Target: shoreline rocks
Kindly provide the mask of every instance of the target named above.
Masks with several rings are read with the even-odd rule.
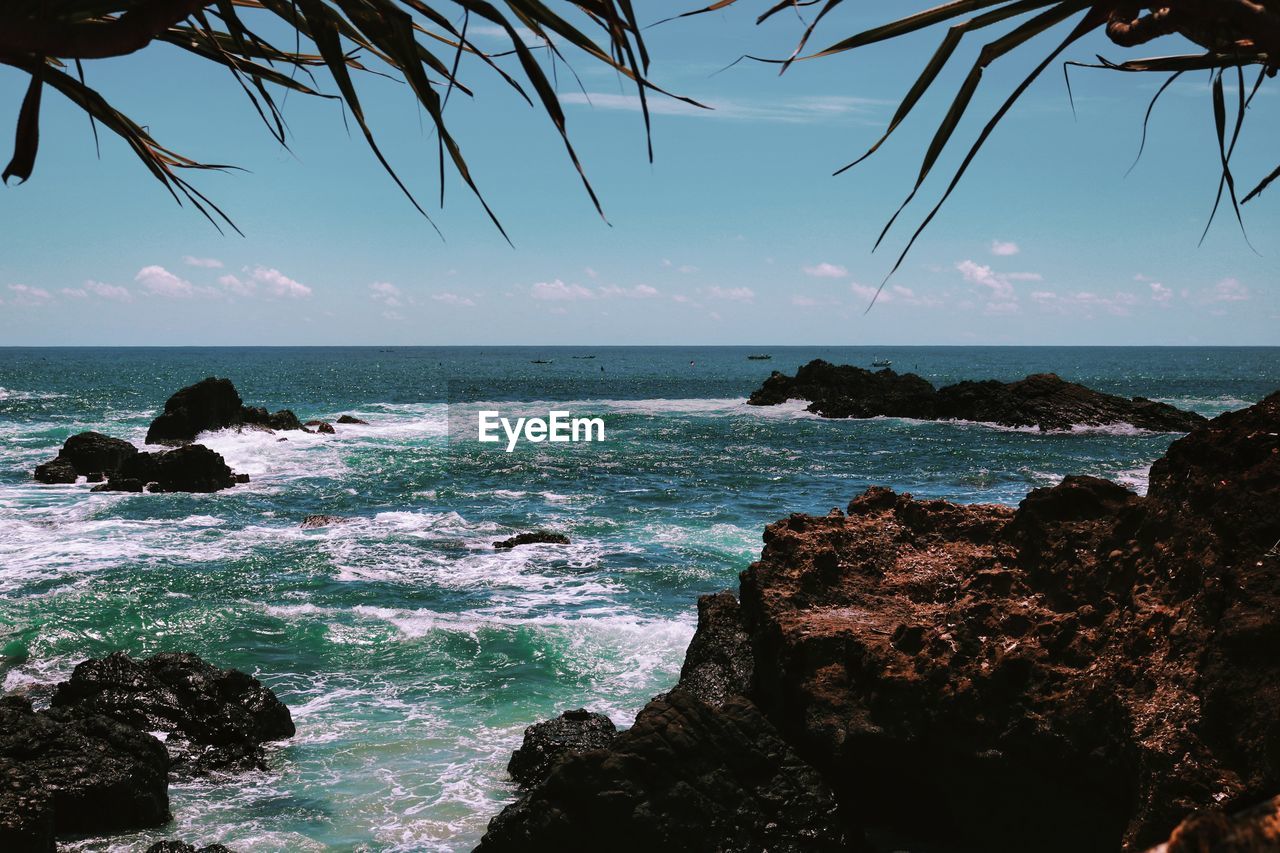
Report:
[[[748,398],[749,405],[768,406],[797,399],[809,401],[808,411],[827,418],[899,417],[926,420],[962,420],[1016,427],[1034,427],[1044,431],[1065,431],[1077,426],[1104,426],[1122,424],[1159,432],[1187,432],[1207,422],[1203,416],[1140,397],[1129,399],[1099,392],[1050,374],[1034,374],[1015,382],[967,381],[938,388],[914,373],[899,374],[888,368],[873,372],[850,365],[837,366],[818,359],[800,367],[794,377],[776,371]]]
[[[155,493],[174,492],[213,493],[249,481],[248,475],[234,474],[221,455],[203,445],[189,444],[170,450],[156,453],[142,452],[129,457],[107,481],[94,487],[93,491],[151,492]]]
[[[653,701],[608,747],[563,758],[525,796],[494,818],[478,850],[500,850],[644,845],[745,851],[816,849],[836,839],[819,803],[838,804],[841,844],[876,850],[881,839],[893,839],[893,848],[1004,851],[1148,850],[1235,853],[1272,848],[1280,820],[1275,802],[1248,810],[1280,792],[1280,400],[1279,392],[1248,409],[1220,416],[1176,442],[1154,466],[1146,497],[1090,476],[1031,492],[1018,508],[917,499],[875,486],[828,516],[793,515],[766,528],[762,556],[743,573],[737,602],[727,592],[699,601],[699,625],[676,688]],[[799,798],[784,820],[740,783],[739,770],[759,749],[777,759],[755,766],[751,777]],[[734,810],[738,835],[718,823],[723,810]],[[820,837],[797,842],[796,827],[817,828]]]
[[[525,729],[522,746],[513,753],[507,767],[509,774],[524,789],[544,781],[554,766],[567,756],[609,746],[617,735],[617,728],[607,716],[582,709],[564,711],[559,717],[530,726]]]
[[[296,730],[288,708],[258,680],[238,670],[217,668],[191,653],[163,653],[140,661],[121,652],[103,658],[86,660],[75,667],[70,679],[57,685],[51,706],[106,716],[146,732],[167,732],[166,744],[174,773],[181,776],[205,775],[213,771],[267,769],[262,743],[292,737]]]

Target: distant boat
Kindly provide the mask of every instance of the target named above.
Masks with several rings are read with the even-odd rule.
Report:
[[[892,361],[888,359],[875,359],[872,363],[872,367],[888,367],[892,365]]]
[[[529,363],[536,364],[549,364],[553,362],[551,360],[547,360],[537,359],[538,360],[533,360]]]
[[[595,359],[597,356],[593,354],[591,355],[575,355],[571,358],[578,359]]]
[[[748,360],[769,360],[773,357],[769,354],[752,354],[747,356]]]

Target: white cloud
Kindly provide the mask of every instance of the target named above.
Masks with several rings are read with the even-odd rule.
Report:
[[[190,266],[213,269],[222,268],[224,265],[222,261],[214,258],[203,258],[187,255],[183,257],[183,262]]]
[[[369,285],[370,295],[372,299],[392,308],[401,307],[403,303],[401,290],[393,284],[386,282],[376,282]]]
[[[713,298],[731,301],[752,302],[755,297],[754,291],[748,287],[744,287],[722,288],[718,286],[713,286],[708,289],[708,294]]]
[[[476,303],[471,298],[458,294],[447,292],[434,294],[430,297],[436,301],[446,304],[461,307],[474,307]]]
[[[1016,242],[1008,241],[993,240],[989,249],[993,255],[1004,257],[1016,255],[1020,252],[1020,247]]]
[[[136,274],[135,280],[145,288],[147,292],[153,295],[171,298],[192,298],[198,290],[190,282],[170,272],[162,266],[151,265],[143,268]]]
[[[250,296],[255,290],[257,285],[252,281],[245,281],[232,274],[226,274],[218,278],[218,282],[224,289],[233,294],[241,296]]]
[[[811,123],[867,116],[885,103],[876,99],[841,96],[799,96],[786,99],[759,99],[725,98],[700,100],[707,108],[698,107],[672,98],[650,97],[646,101],[651,114],[716,119],[792,123]],[[636,94],[598,92],[567,92],[561,96],[561,102],[570,105],[589,106],[599,109],[639,112],[642,104]]]
[[[87,291],[83,289],[62,288],[60,292],[66,297],[79,300],[82,299],[87,299],[89,295]]]
[[[966,259],[957,263],[955,267],[967,282],[986,288],[988,303],[986,314],[1010,314],[1016,312],[1017,296],[1013,282],[1041,282],[1044,276],[1033,272],[1019,272],[1005,273],[997,272],[990,266]],[[1014,307],[1007,307],[1003,303],[1009,303]]]
[[[866,285],[856,282],[852,282],[849,289],[858,297],[862,300],[869,302],[874,299],[878,302],[892,302],[894,298],[892,291],[884,291],[876,287]]]
[[[1206,293],[1207,302],[1235,302],[1248,301],[1251,297],[1249,289],[1234,278],[1225,278],[1217,283],[1213,288]]]
[[[1090,291],[1082,291],[1060,294],[1047,291],[1037,291],[1029,295],[1043,310],[1063,314],[1072,313],[1092,317],[1102,312],[1116,316],[1127,316],[1131,314],[1131,308],[1140,301],[1136,295],[1127,291],[1116,291],[1108,295]]]
[[[816,299],[803,295],[793,295],[791,298],[791,304],[798,307],[813,307],[819,304]]]
[[[641,284],[630,288],[624,288],[612,285],[599,288],[599,294],[604,297],[619,297],[637,299],[655,298],[660,296],[660,291],[653,287],[645,284]]]
[[[848,274],[848,270],[843,266],[825,262],[821,262],[812,266],[803,266],[802,271],[807,275],[819,278],[840,278],[844,277]]]
[[[531,289],[532,298],[545,301],[569,301],[594,298],[595,294],[587,288],[577,284],[567,284],[558,278],[550,282],[539,282],[534,284]]]
[[[1173,298],[1173,291],[1159,282],[1151,282],[1149,285],[1152,300],[1159,303],[1167,303]]]
[[[254,281],[264,285],[270,294],[275,297],[304,298],[310,297],[313,292],[311,288],[286,276],[275,268],[268,268],[260,265],[245,270]]]
[[[84,289],[100,298],[113,301],[132,302],[133,296],[127,288],[93,280],[87,280],[84,284]]]
[[[7,287],[14,295],[14,303],[20,305],[43,305],[52,299],[52,295],[46,290],[42,288],[29,286],[25,284],[12,284]]]

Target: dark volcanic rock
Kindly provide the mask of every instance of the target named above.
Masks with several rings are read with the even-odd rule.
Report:
[[[78,475],[73,464],[60,456],[54,459],[37,466],[34,471],[34,479],[39,482],[47,484],[68,484],[77,482]]]
[[[794,378],[775,371],[747,401],[752,405],[774,405],[794,399],[810,400],[810,410],[827,418],[866,418],[880,416],[908,417],[926,419],[934,417],[935,389],[929,382],[914,374],[898,374],[888,368],[874,372],[851,366],[839,366],[817,359],[799,368]]]
[[[346,517],[340,516],[318,514],[316,515],[309,515],[304,518],[300,526],[305,529],[314,528],[318,528],[333,525],[347,523],[350,519]]]
[[[166,401],[163,413],[151,423],[145,443],[179,445],[194,441],[198,433],[234,427],[248,426],[266,429],[293,430],[302,429],[302,425],[294,413],[288,409],[270,413],[265,408],[245,406],[230,379],[210,377],[178,391]]]
[[[1272,853],[1280,849],[1280,796],[1231,815],[1215,809],[1197,812],[1179,824],[1166,843],[1153,848],[1149,853]]]
[[[745,696],[750,692],[754,668],[750,639],[742,623],[738,601],[731,592],[725,591],[717,594],[701,596],[698,601],[698,628],[687,650],[678,685],[713,707],[718,707],[733,696]]]
[[[493,819],[477,850],[482,852],[546,850],[691,851],[772,851],[779,853],[846,850],[845,838],[832,795],[813,769],[800,760],[753,705],[738,696],[715,710],[681,689],[650,702],[631,729],[617,736],[610,747],[571,755],[555,766],[545,781]]]
[[[554,766],[566,756],[607,747],[617,735],[617,729],[607,716],[582,709],[563,712],[559,717],[530,726],[525,729],[522,746],[514,752],[508,764],[508,772],[523,787],[531,787],[543,781]]]
[[[51,793],[34,772],[25,768],[23,764],[0,756],[0,850],[13,851],[30,851],[34,853],[52,853],[56,850],[53,799]],[[8,716],[0,709],[0,720]]]
[[[888,369],[873,372],[853,366],[836,366],[819,359],[802,366],[793,378],[775,371],[747,401],[753,405],[775,405],[792,399],[809,400],[808,410],[828,418],[865,418],[883,416],[938,420],[943,419],[967,420],[1016,427],[1036,427],[1042,430],[1068,430],[1077,425],[1098,426],[1124,424],[1155,431],[1186,432],[1206,422],[1202,416],[1143,398],[1128,399],[1098,392],[1051,374],[1034,374],[1016,382],[968,381],[937,389],[916,374],[898,374]]]
[[[130,458],[138,453],[137,449],[128,442],[95,432],[83,432],[68,438],[56,458],[37,467],[34,475],[36,480],[46,483],[75,483],[77,476],[86,476],[91,483],[101,481],[104,474],[114,473]]]
[[[327,434],[334,434],[336,431],[332,424],[321,420],[311,420],[304,423],[305,426],[315,428],[316,433]]]
[[[56,835],[110,833],[156,826],[169,821],[167,786],[168,759],[163,745],[150,735],[106,717],[67,708],[35,712],[26,698],[13,696],[0,698],[0,803],[31,809],[14,814],[0,808],[0,840],[13,837],[19,843],[4,850],[49,850],[50,821]]]
[[[814,762],[855,818],[986,850],[1140,850],[1159,841],[1195,809],[1253,804],[1280,791],[1280,495],[1280,393],[1245,411],[1223,415],[1175,443],[1153,469],[1145,499],[1098,478],[1070,477],[1057,487],[1033,491],[1018,509],[921,501],[876,488],[850,503],[848,516],[793,516],[767,528],[763,556],[742,577],[741,607],[755,656],[754,699],[799,753]],[[929,803],[930,820],[921,821],[920,803]]]
[[[153,844],[146,849],[145,853],[232,853],[232,851],[220,844],[213,844],[198,848],[191,844],[177,840],[164,840]]]
[[[76,667],[70,680],[58,685],[52,701],[54,707],[104,715],[144,731],[162,731],[170,734],[166,742],[176,772],[195,776],[214,770],[265,768],[262,743],[290,737],[296,732],[288,709],[258,680],[238,670],[216,668],[191,653],[159,654],[144,660],[135,660],[122,652],[86,661]]]
[[[243,402],[230,379],[209,377],[174,393],[166,402],[163,413],[152,422],[146,437],[146,444],[178,444],[193,441],[200,432],[222,429],[242,423]]]
[[[140,492],[145,488],[153,492],[185,492],[210,493],[231,487],[240,482],[248,482],[247,476],[234,474],[221,455],[203,445],[191,444],[160,453],[139,453],[125,461],[119,470],[107,483],[95,487],[93,491],[119,491]]]
[[[368,425],[368,422],[350,415],[343,414],[339,417],[336,422],[342,425]]]
[[[565,545],[570,544],[569,538],[563,534],[544,530],[539,530],[518,534],[507,539],[495,542],[493,546],[496,550],[507,550],[518,546],[530,544],[560,544]]]
[[[249,425],[258,426],[273,430],[303,430],[303,425],[292,411],[286,409],[271,413],[262,407],[244,407],[242,414],[242,423]]]

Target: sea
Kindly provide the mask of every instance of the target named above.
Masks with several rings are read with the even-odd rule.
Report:
[[[270,770],[170,784],[173,824],[137,834],[72,840],[65,850],[134,852],[163,837],[252,851],[459,851],[473,848],[491,817],[516,796],[504,766],[527,725],[579,706],[605,713],[625,727],[649,698],[674,684],[696,622],[696,597],[730,587],[760,552],[763,527],[793,512],[827,513],[874,484],[928,498],[1016,505],[1028,492],[1074,473],[1105,477],[1143,493],[1150,466],[1178,436],[1119,426],[1047,433],[966,422],[819,419],[797,402],[759,409],[745,399],[774,370],[790,372],[813,358],[868,367],[879,358],[938,383],[1051,372],[1109,393],[1153,398],[1211,416],[1244,407],[1280,388],[1280,348],[583,347],[137,348],[0,349],[0,684],[41,704],[79,661],[113,652],[194,651],[213,663],[255,674],[291,708],[298,735],[270,747]],[[208,375],[231,378],[246,403],[331,421],[346,413],[369,422],[324,434],[222,431],[200,438],[252,481],[216,494],[91,494],[89,484],[42,486],[30,474],[72,434],[93,429],[139,444],[169,394]],[[604,420],[603,442],[505,444],[476,441],[479,411],[546,415],[551,409]],[[572,543],[494,550],[494,541],[539,527],[563,533]],[[307,514],[344,515],[348,522],[309,530],[299,525]]]

